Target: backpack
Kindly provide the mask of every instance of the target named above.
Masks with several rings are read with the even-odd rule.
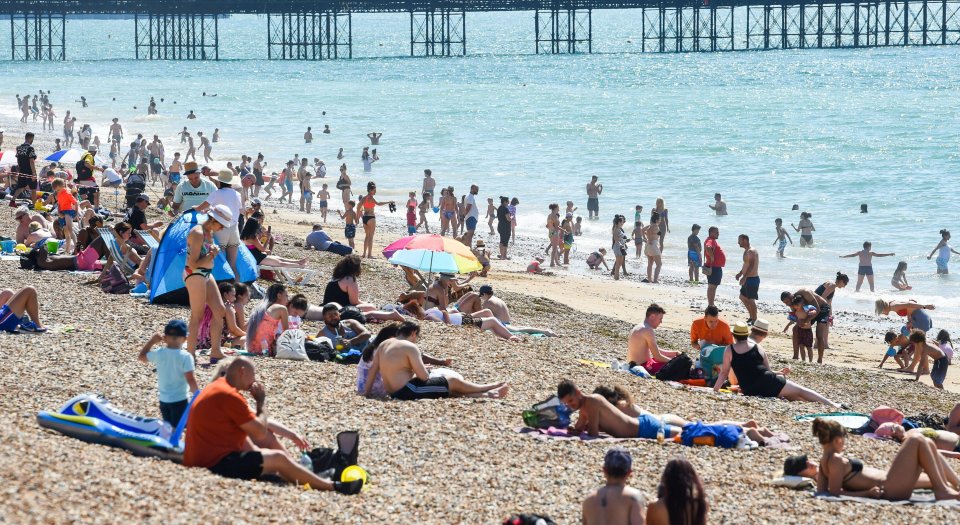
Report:
[[[739,441],[740,437],[743,433],[742,427],[732,425],[714,424],[710,425],[697,421],[683,426],[681,436],[681,443],[686,446],[702,445],[713,446],[724,448],[735,448]]]
[[[358,464],[359,433],[355,431],[344,431],[337,434],[337,450],[325,447],[315,448],[307,453],[311,459],[314,472],[330,479],[339,480],[343,471],[346,467]]]
[[[691,370],[693,366],[693,362],[691,358],[684,353],[680,353],[664,365],[656,375],[657,379],[663,381],[677,381],[689,379]]]
[[[276,346],[275,357],[279,359],[286,359],[302,361],[307,360],[308,356],[305,347],[306,338],[305,333],[301,330],[285,330],[276,340]]]
[[[305,349],[308,359],[314,361],[331,361],[335,358],[336,354],[335,350],[329,338],[325,337],[319,337],[313,340],[309,340],[305,342]]]
[[[112,262],[109,266],[105,266],[100,276],[100,281],[101,289],[104,293],[113,294],[128,294],[132,288],[119,266],[116,262]]]
[[[544,401],[533,405],[530,409],[522,411],[522,417],[524,422],[528,427],[535,428],[546,428],[550,427],[561,428],[566,428],[570,425],[569,409],[561,403],[560,399],[556,395],[552,395]]]

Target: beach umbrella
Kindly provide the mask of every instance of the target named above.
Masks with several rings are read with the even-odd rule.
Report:
[[[481,270],[482,266],[469,248],[457,240],[433,234],[427,235],[413,235],[402,238],[392,243],[384,249],[383,253],[391,263],[415,269],[419,271],[449,273],[468,273]]]
[[[82,149],[72,148],[57,151],[47,156],[44,160],[52,162],[56,162],[64,164],[75,164],[81,160],[81,158],[88,152]],[[99,166],[107,162],[104,159],[98,156],[94,156],[94,163]]]
[[[17,163],[15,151],[0,151],[0,165],[11,165]]]

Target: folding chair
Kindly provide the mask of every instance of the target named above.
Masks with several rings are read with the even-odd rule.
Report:
[[[289,285],[298,286],[307,285],[317,272],[315,270],[303,268],[286,268],[270,267],[261,267],[266,268],[283,277]]]
[[[114,230],[111,228],[97,228],[97,230],[103,240],[112,260],[117,263],[126,278],[129,279],[135,272],[137,268],[131,268],[124,257]]]
[[[134,230],[136,234],[140,237],[151,251],[155,251],[159,246],[159,240],[155,237],[151,231],[143,230]]]

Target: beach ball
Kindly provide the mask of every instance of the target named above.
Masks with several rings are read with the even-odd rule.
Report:
[[[363,481],[364,488],[369,483],[369,477],[366,471],[361,467],[357,465],[352,465],[343,470],[341,477],[341,482],[351,482],[359,479]]]
[[[29,250],[26,245],[21,243],[22,244],[17,244],[14,249],[18,252],[28,252]]]

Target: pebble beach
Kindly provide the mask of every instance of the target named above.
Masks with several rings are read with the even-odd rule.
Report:
[[[658,331],[659,344],[673,350],[690,349],[685,323],[696,315],[681,286],[663,285],[639,292],[637,285],[621,286],[623,298],[611,294],[608,305],[577,309],[578,299],[566,286],[601,287],[588,278],[530,276],[519,271],[524,252],[536,250],[536,243],[519,240],[514,264],[497,266],[485,281],[493,284],[519,323],[546,326],[563,335],[558,338],[526,338],[520,343],[509,343],[473,329],[424,322],[420,348],[434,356],[453,358],[452,368],[477,382],[510,381],[511,391],[507,399],[403,402],[364,399],[356,394],[354,366],[257,358],[258,377],[267,389],[267,413],[302,433],[312,446],[333,446],[337,431],[360,430],[360,464],[370,473],[370,485],[356,498],[309,491],[286,485],[231,480],[157,459],[138,458],[121,450],[81,442],[37,426],[37,411],[54,410],[75,394],[98,391],[126,411],[157,418],[155,374],[135,358],[140,346],[170,318],[186,318],[187,309],[150,305],[140,298],[104,294],[79,274],[19,271],[15,262],[0,262],[0,289],[32,284],[40,292],[42,317],[52,332],[42,335],[0,335],[0,382],[6,395],[0,398],[0,523],[57,523],[499,523],[512,512],[547,514],[559,523],[578,523],[583,496],[602,483],[602,456],[612,443],[601,441],[541,441],[517,433],[523,410],[553,394],[561,379],[571,378],[585,391],[602,384],[625,386],[641,406],[653,412],[672,412],[687,418],[753,420],[790,436],[794,449],[727,450],[642,440],[620,441],[634,456],[632,483],[651,500],[665,462],[679,455],[691,460],[707,487],[711,523],[948,523],[957,520],[956,508],[903,506],[835,503],[814,499],[811,492],[774,487],[769,482],[780,475],[784,458],[801,451],[816,459],[821,451],[807,424],[794,421],[795,416],[824,411],[821,405],[685,390],[577,361],[624,359],[627,335],[651,299],[661,302],[675,318]],[[863,413],[885,403],[911,415],[922,412],[946,414],[960,399],[958,394],[847,364],[828,354],[827,365],[796,364],[783,350],[790,343],[773,338],[770,367],[791,366],[791,378]],[[285,257],[305,257],[322,275],[297,290],[317,304],[336,257],[298,247],[315,217],[266,204],[269,222],[282,237],[274,252]],[[401,273],[381,258],[365,262],[360,283],[363,300],[386,305],[405,289]],[[887,468],[897,449],[896,444],[854,437],[847,440],[847,453],[876,468]],[[865,335],[851,329],[839,333],[836,340],[861,362],[877,362],[881,354]],[[402,235],[400,221],[385,218],[377,229],[379,247]],[[211,369],[197,368],[201,386],[210,380]],[[724,306],[725,315],[740,318],[732,306]],[[329,228],[335,239],[340,227]]]

